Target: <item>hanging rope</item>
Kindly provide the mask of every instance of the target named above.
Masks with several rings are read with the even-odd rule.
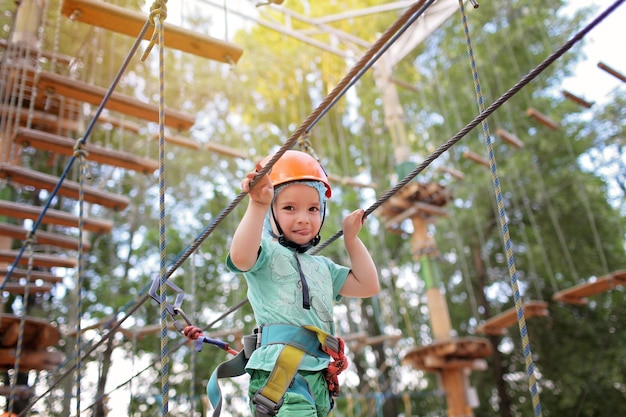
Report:
[[[19,367],[23,349],[23,343],[27,312],[29,303],[30,293],[29,289],[31,281],[31,273],[33,268],[34,258],[33,247],[35,239],[30,235],[28,235],[25,240],[24,245],[26,246],[28,255],[28,262],[25,287],[22,302],[22,309],[19,326],[17,343],[13,370],[13,374],[11,378],[8,410],[9,416],[13,411],[16,389],[20,372]]]
[[[509,271],[511,284],[514,296],[515,306],[525,359],[527,374],[534,412],[536,417],[542,416],[542,410],[535,375],[531,349],[524,314],[524,308],[520,294],[513,252],[504,205],[504,201],[500,184],[489,127],[485,117],[481,122],[486,145],[498,209],[499,217]],[[459,0],[459,7],[461,15],[468,54],[473,77],[479,110],[482,115],[484,111],[484,104],[478,72],[471,42],[463,0]]]
[[[76,312],[76,327],[77,331],[76,344],[76,416],[80,417],[81,394],[82,340],[82,308],[83,286],[83,274],[84,262],[83,239],[84,211],[84,184],[88,174],[88,167],[86,157],[88,154],[83,148],[83,143],[77,143],[74,149],[74,155],[80,160],[79,169],[79,195],[78,202],[79,206],[78,225],[78,260],[76,292],[77,297]]]
[[[165,67],[164,56],[164,32],[163,27],[164,21],[167,16],[166,0],[158,0],[152,5],[150,19],[154,25],[154,33],[149,45],[141,59],[144,60],[154,44],[158,42],[159,48],[159,231],[160,253],[160,284],[159,288],[160,302],[160,318],[161,330],[160,334],[161,346],[161,359],[162,411],[164,417],[169,415],[169,366],[168,333],[167,285],[166,238],[165,203],[165,101],[164,86],[165,82],[164,71]]]

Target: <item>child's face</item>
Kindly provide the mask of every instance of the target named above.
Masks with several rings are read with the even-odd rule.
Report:
[[[300,245],[305,245],[315,238],[319,232],[321,225],[322,217],[319,191],[310,186],[296,183],[287,186],[277,195],[274,204],[274,212],[277,220],[281,227],[286,238]]]

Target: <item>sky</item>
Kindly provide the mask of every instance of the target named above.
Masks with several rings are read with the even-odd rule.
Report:
[[[597,67],[598,62],[603,62],[621,73],[626,75],[626,9],[626,5],[622,5],[585,37],[586,45],[583,53],[587,57],[578,64],[572,77],[563,81],[563,88],[590,101],[601,102],[609,100],[616,88],[625,88],[626,84]],[[228,30],[231,37],[236,25],[241,23],[240,19],[233,17],[224,20],[223,11],[217,9],[212,36],[225,40],[225,28],[223,22],[227,22]],[[126,414],[129,397],[129,393],[123,390],[112,393],[110,404],[113,408],[111,415],[121,416]],[[592,19],[609,6],[613,1],[585,0],[572,0],[570,7],[575,8],[593,4],[599,7],[598,11],[594,13]],[[254,8],[248,0],[230,0],[227,7],[247,13],[254,13]],[[169,2],[168,7],[168,22],[174,23],[176,12],[176,2]],[[128,379],[131,376],[120,373],[111,382],[112,387]],[[218,4],[223,4],[223,0],[213,0]],[[141,366],[127,368],[129,370],[141,368]],[[160,380],[154,383],[159,384]]]

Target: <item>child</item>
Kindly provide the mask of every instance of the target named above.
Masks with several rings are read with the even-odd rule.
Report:
[[[320,241],[320,231],[325,217],[326,201],[331,195],[331,188],[324,169],[314,158],[303,152],[288,149],[278,160],[269,173],[263,177],[250,189],[250,184],[269,157],[256,166],[257,171],[248,173],[241,183],[243,191],[249,193],[249,202],[245,213],[233,236],[227,262],[228,269],[244,274],[248,285],[248,298],[253,309],[258,327],[256,335],[257,345],[246,364],[246,370],[251,376],[249,390],[252,413],[258,417],[269,416],[327,417],[333,405],[332,394],[338,394],[337,382],[328,376],[331,356],[335,359],[343,355],[343,342],[334,336],[333,303],[342,296],[355,297],[371,297],[379,292],[377,269],[367,249],[358,236],[364,220],[364,210],[358,209],[347,216],[342,223],[344,244],[350,259],[351,268],[339,265],[322,256],[314,256],[307,252]]]

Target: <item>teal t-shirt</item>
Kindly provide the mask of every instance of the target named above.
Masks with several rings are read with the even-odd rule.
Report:
[[[240,271],[233,265],[229,255],[227,259],[227,266],[231,271],[244,274],[248,287],[247,295],[254,312],[257,326],[273,324],[289,324],[297,326],[313,325],[330,334],[334,334],[333,308],[334,302],[340,299],[339,291],[343,286],[350,271],[348,267],[336,264],[326,257],[311,255],[307,253],[297,254],[309,289],[311,308],[307,310],[303,306],[303,294],[294,251],[281,245],[274,240],[263,236],[257,261],[249,271]],[[283,345],[266,345],[254,351],[245,368],[272,371]],[[328,366],[329,360],[306,355],[299,369],[312,371],[324,369]]]

